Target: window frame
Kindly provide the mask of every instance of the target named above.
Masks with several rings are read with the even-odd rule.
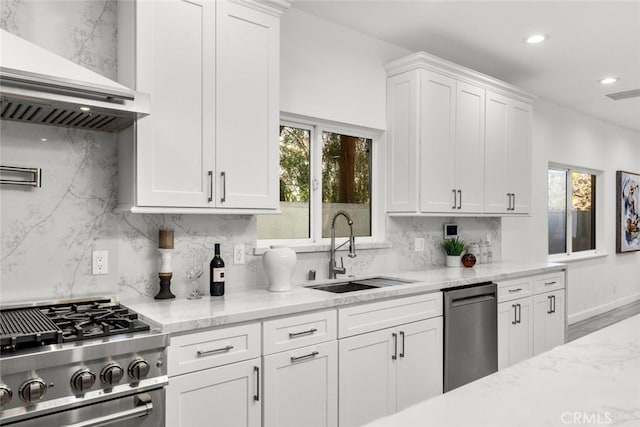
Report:
[[[604,207],[602,203],[604,196],[604,172],[600,170],[596,170],[591,168],[552,162],[549,162],[547,169],[547,258],[549,262],[567,262],[573,260],[577,260],[601,257],[608,254],[603,250],[604,234]],[[572,203],[572,187],[571,176],[572,172],[595,175],[595,191],[594,195],[595,201],[594,207],[595,211],[595,225],[594,229],[595,237],[595,249],[579,251],[573,251],[572,230],[573,226]],[[549,200],[548,179],[549,170],[561,170],[565,171],[567,178],[565,184],[566,197],[565,202],[566,211],[565,215],[566,223],[565,237],[566,251],[558,254],[548,254],[548,231],[549,227],[548,218],[548,204]]]
[[[330,238],[322,238],[322,132],[329,132],[371,139],[371,164],[370,168],[371,190],[371,236],[361,237],[356,237],[356,244],[369,244],[380,243],[384,241],[384,219],[382,212],[384,193],[381,172],[381,149],[380,145],[384,132],[376,129],[312,118],[295,114],[281,113],[279,125],[311,130],[310,177],[310,237],[302,239],[256,239],[256,248],[268,248],[273,245],[285,245],[294,249],[302,247],[318,247],[318,251],[324,251],[326,246],[330,244]]]

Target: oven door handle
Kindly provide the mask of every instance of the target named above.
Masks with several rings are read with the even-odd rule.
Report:
[[[116,422],[149,415],[153,409],[153,403],[150,395],[146,393],[143,393],[135,396],[135,407],[131,409],[100,417],[67,426],[68,427],[98,427],[108,425]]]

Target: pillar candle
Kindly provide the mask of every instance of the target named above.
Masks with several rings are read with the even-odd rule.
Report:
[[[168,230],[160,229],[159,232],[159,248],[162,249],[173,249],[174,247],[174,231],[172,230]]]

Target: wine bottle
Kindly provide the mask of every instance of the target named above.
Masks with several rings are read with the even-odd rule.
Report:
[[[216,243],[214,246],[214,256],[210,263],[210,296],[220,296],[224,295],[225,278],[224,280],[225,273],[224,269],[225,265],[223,260],[220,255],[220,244]]]

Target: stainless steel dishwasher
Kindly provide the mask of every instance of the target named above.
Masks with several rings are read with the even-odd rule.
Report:
[[[446,392],[497,371],[497,284],[489,282],[443,290],[444,312],[444,382],[443,387]]]

